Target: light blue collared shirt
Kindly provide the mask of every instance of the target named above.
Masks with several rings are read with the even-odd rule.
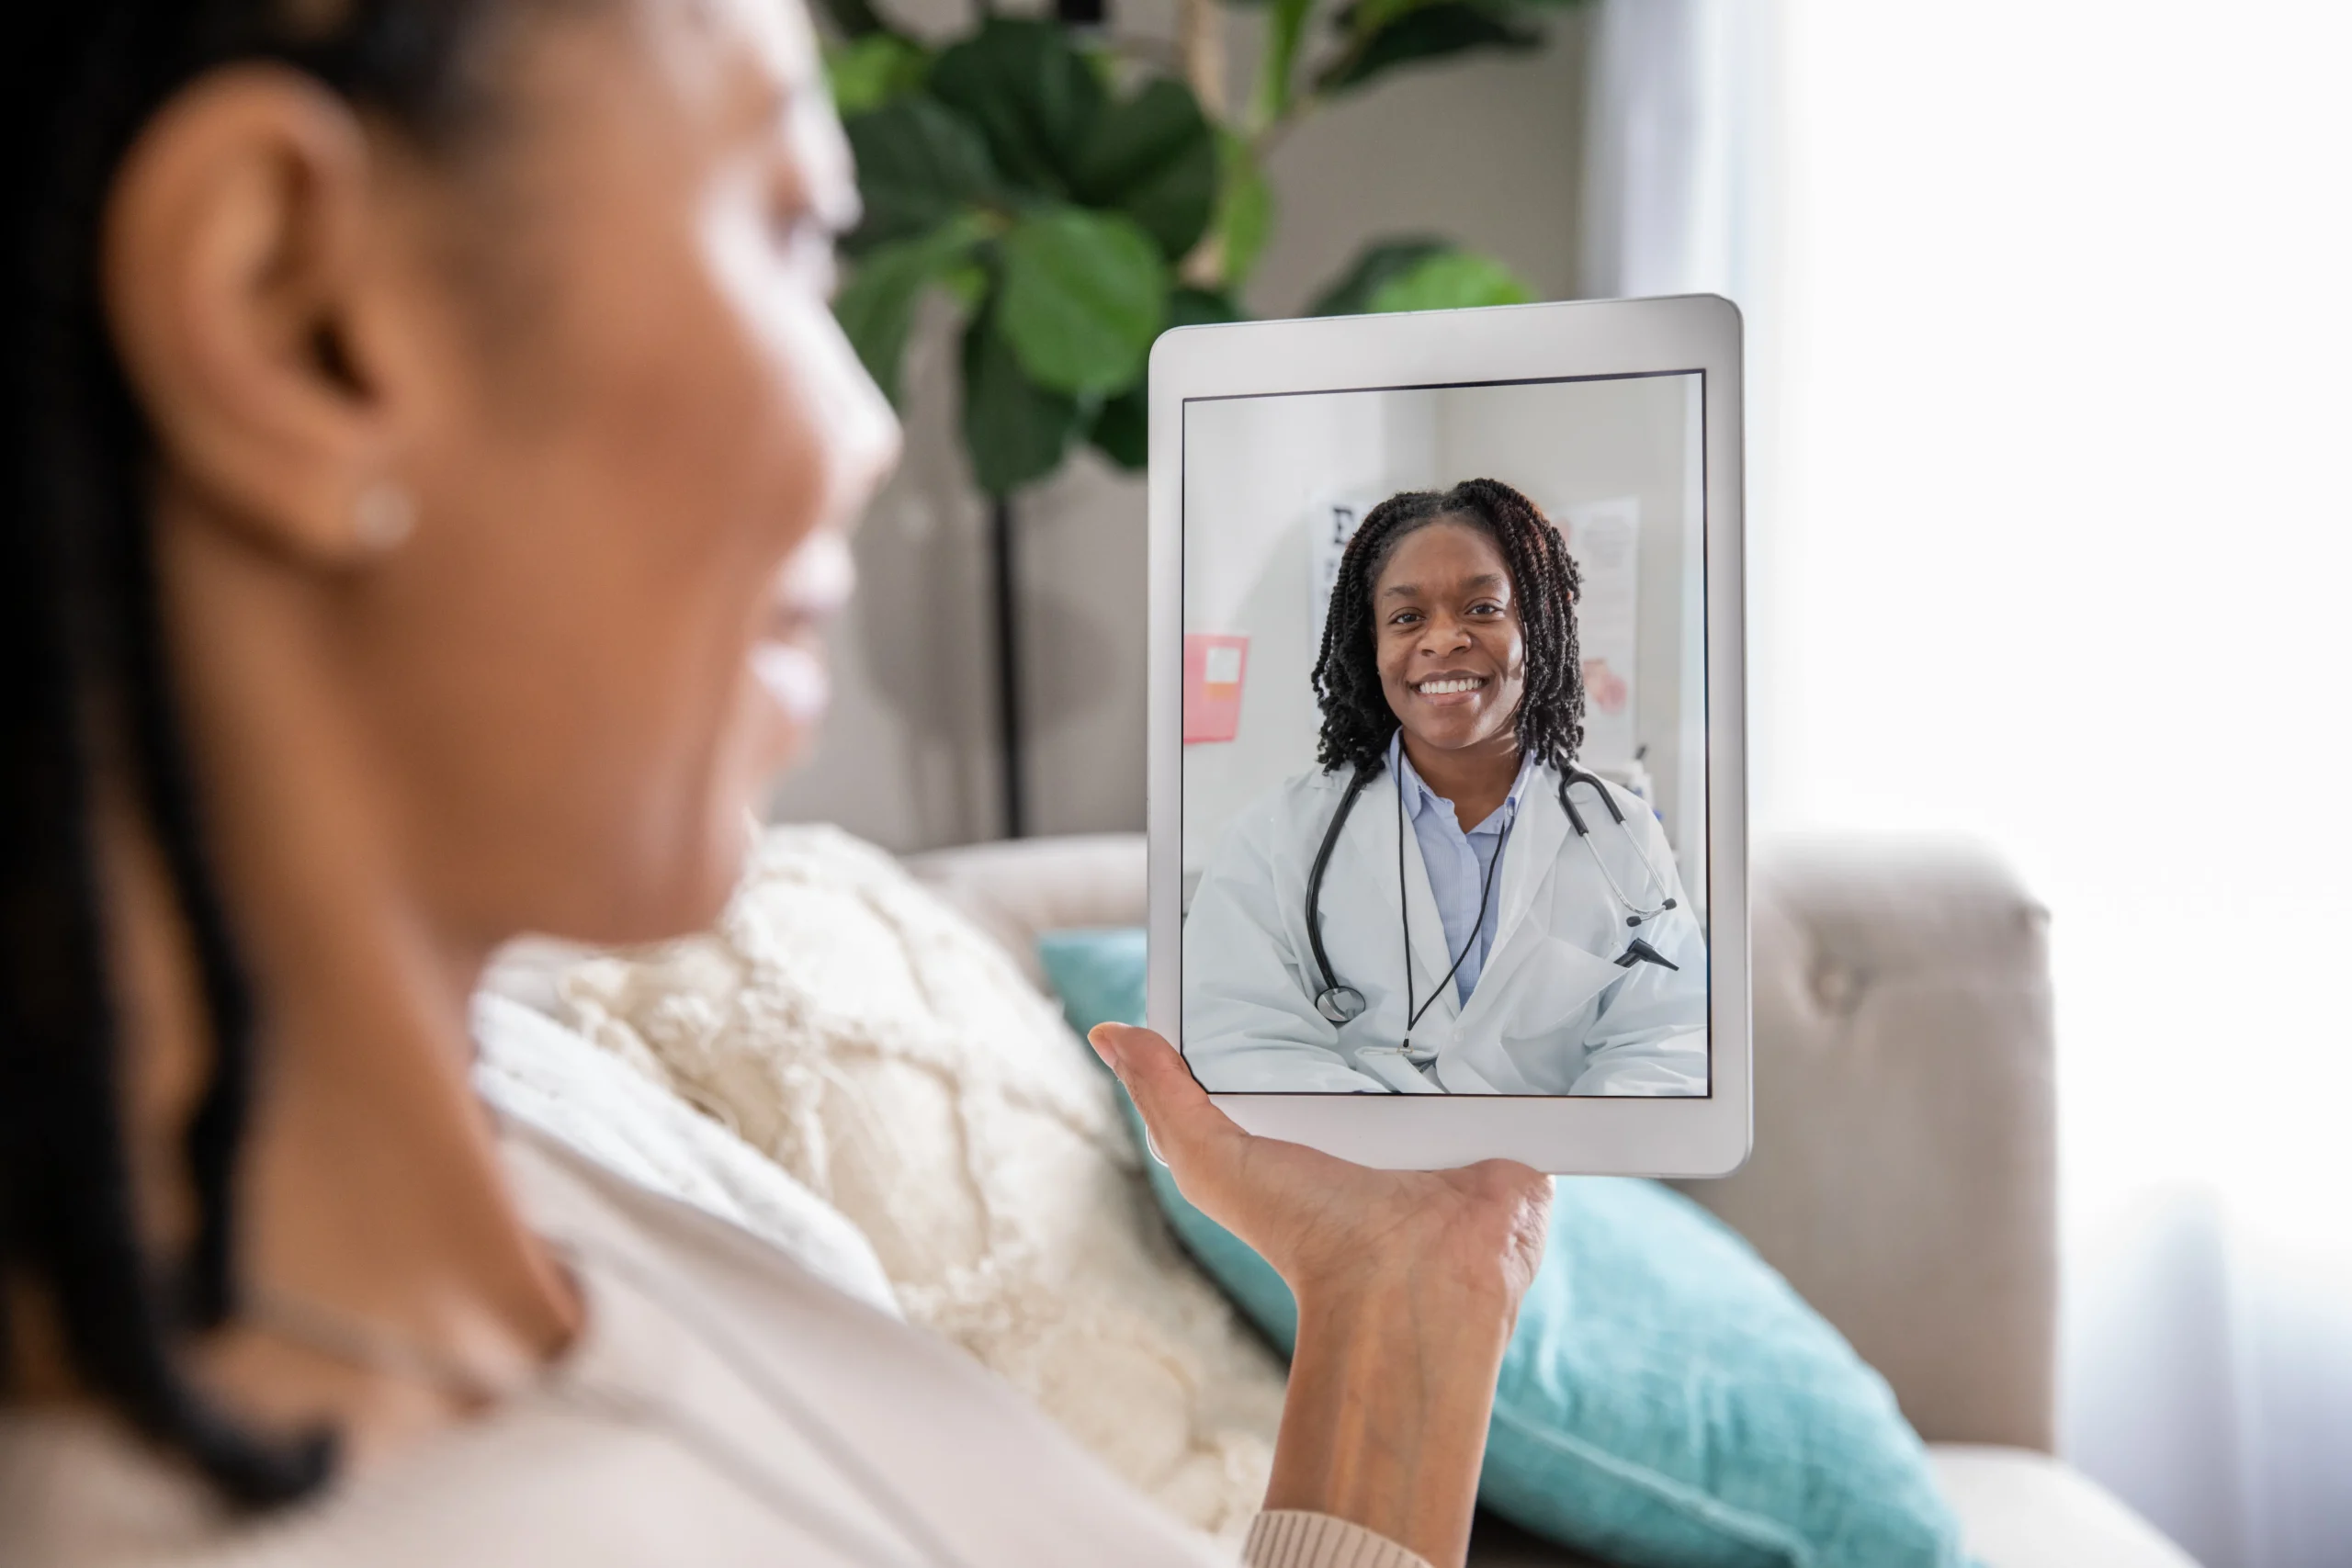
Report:
[[[1413,827],[1442,925],[1448,959],[1470,946],[1453,977],[1458,1000],[1466,1004],[1489,953],[1495,932],[1494,910],[1499,900],[1499,872],[1489,886],[1487,875],[1504,847],[1535,764],[1532,755],[1525,757],[1503,805],[1466,832],[1459,825],[1453,805],[1431,791],[1411,765],[1403,750],[1401,729],[1392,736],[1387,761]],[[1481,887],[1488,891],[1482,906]]]

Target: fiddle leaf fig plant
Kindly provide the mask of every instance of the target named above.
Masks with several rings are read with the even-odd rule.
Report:
[[[1240,319],[1239,296],[1274,229],[1274,202],[1262,168],[1267,152],[1304,114],[1408,63],[1474,50],[1532,48],[1543,37],[1540,14],[1575,0],[1351,0],[1329,18],[1330,38],[1310,48],[1311,0],[1232,0],[1263,18],[1263,65],[1253,93],[1237,113],[1211,118],[1189,80],[1045,20],[983,15],[970,33],[937,48],[897,29],[866,0],[827,0],[839,41],[828,49],[829,78],[857,161],[865,219],[843,244],[852,266],[835,310],[860,357],[894,402],[902,395],[901,363],[922,300],[939,290],[962,309],[962,434],[979,486],[1000,499],[1056,471],[1078,445],[1091,443],[1119,466],[1140,468],[1147,455],[1144,371],[1152,341],[1169,327]],[[1532,294],[1500,264],[1431,236],[1375,242],[1318,298],[1314,313],[1335,314],[1524,301]],[[1195,55],[1194,77],[1222,74]]]

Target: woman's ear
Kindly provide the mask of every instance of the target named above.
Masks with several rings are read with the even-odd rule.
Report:
[[[119,169],[103,220],[103,288],[107,319],[129,379],[159,443],[166,479],[201,499],[207,510],[278,550],[322,563],[346,563],[398,542],[413,517],[400,474],[394,343],[369,231],[379,217],[382,176],[356,113],[325,87],[289,69],[247,64],[216,71],[182,92],[148,125]]]

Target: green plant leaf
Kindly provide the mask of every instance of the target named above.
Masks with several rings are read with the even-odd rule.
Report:
[[[1001,242],[1002,278],[996,310],[1004,337],[1028,378],[1047,389],[1069,395],[1106,394],[1126,385],[1140,375],[1150,344],[1168,318],[1168,272],[1152,239],[1125,216],[1062,207],[1038,209],[1019,219]]]
[[[1271,186],[1246,141],[1229,132],[1219,131],[1220,176],[1218,204],[1212,229],[1219,245],[1222,283],[1228,291],[1238,291],[1246,284],[1263,251],[1272,231],[1273,205]]]
[[[1070,44],[1064,29],[1049,22],[989,17],[975,35],[941,53],[927,80],[930,91],[977,126],[997,167],[1006,180],[1033,194],[1063,198],[1073,193],[1074,173],[1103,107],[1105,94],[1098,73]]]
[[[1368,245],[1347,271],[1306,309],[1307,316],[1355,315],[1371,312],[1373,296],[1385,285],[1429,259],[1454,249],[1448,242],[1430,237],[1393,238]]]
[[[1360,37],[1375,33],[1408,11],[1429,5],[1444,3],[1444,0],[1350,0],[1334,17],[1336,25],[1345,31]]]
[[[1229,296],[1221,292],[1192,288],[1180,288],[1171,292],[1166,330],[1193,326],[1237,321],[1247,319],[1246,314]]]
[[[1313,0],[1271,0],[1254,108],[1257,125],[1269,125],[1288,111],[1294,100],[1298,51],[1313,7]]]
[[[1073,41],[1073,47],[1094,73],[1106,98],[1115,97],[1122,89],[1127,69],[1126,63],[1118,51],[1106,45],[1098,38],[1081,44]]]
[[[821,0],[822,9],[827,17],[845,38],[854,39],[892,30],[868,0]]]
[[[1449,251],[1429,256],[1386,280],[1371,293],[1365,308],[1374,313],[1469,308],[1532,302],[1537,296],[1502,264],[1484,255],[1462,251]]]
[[[984,214],[967,213],[949,220],[930,234],[878,247],[862,259],[834,301],[834,313],[867,370],[895,406],[899,400],[899,369],[914,315],[924,290],[935,282],[947,282],[956,273],[971,267],[968,256],[990,227]]]
[[[930,232],[971,204],[988,201],[997,195],[996,173],[978,132],[956,113],[927,96],[918,94],[899,97],[876,109],[847,118],[844,126],[856,161],[865,220],[843,247],[854,254]]]
[[[1102,403],[1089,433],[1089,440],[1114,466],[1127,471],[1140,471],[1148,466],[1148,412],[1146,388],[1139,386]]]
[[[919,45],[888,31],[874,31],[825,50],[825,68],[831,95],[839,113],[848,117],[870,112],[919,87],[931,60],[928,52]]]
[[[1177,261],[1193,249],[1209,224],[1218,186],[1218,145],[1190,88],[1172,78],[1158,78],[1130,98],[1105,107],[1080,151],[1074,171],[1073,192],[1086,204],[1123,210],[1150,234],[1166,258]]]
[[[986,269],[977,262],[966,262],[949,267],[940,277],[941,286],[967,312],[977,310],[987,295],[990,280]]]
[[[1544,34],[1509,11],[1466,0],[1442,0],[1404,10],[1346,51],[1317,76],[1317,87],[1335,93],[1357,88],[1395,68],[1476,50],[1529,51],[1541,45]]]
[[[1116,466],[1131,471],[1145,468],[1148,457],[1148,381],[1142,380],[1102,403],[1089,433],[1091,443]],[[1170,296],[1168,329],[1240,320],[1243,314],[1227,296],[1190,288],[1178,289]]]
[[[1024,375],[1005,335],[998,328],[998,312],[991,308],[977,314],[966,331],[963,345],[963,434],[977,481],[989,495],[1002,497],[1053,472],[1061,463],[1076,435],[1093,412],[1091,402],[1039,388]]]

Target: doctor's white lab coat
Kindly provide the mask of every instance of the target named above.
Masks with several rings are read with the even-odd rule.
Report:
[[[1443,928],[1409,821],[1401,832],[1415,1006],[1437,997],[1410,1033],[1416,1055],[1434,1048],[1434,1062],[1416,1067],[1398,1050],[1407,1018],[1404,932],[1398,911],[1399,824],[1395,778],[1385,769],[1363,790],[1333,850],[1319,897],[1325,948],[1339,983],[1363,993],[1365,1012],[1342,1026],[1326,1021],[1313,1004],[1324,985],[1308,940],[1304,900],[1311,863],[1351,775],[1316,769],[1284,782],[1235,820],[1201,881],[1183,925],[1182,1047],[1195,1076],[1211,1092],[1328,1091],[1663,1095],[1707,1093],[1707,959],[1704,938],[1657,820],[1645,802],[1611,786],[1626,825],[1623,831],[1582,782],[1574,795],[1596,849],[1628,896],[1647,905],[1657,900],[1627,833],[1637,834],[1679,906],[1633,929],[1557,801],[1558,773],[1546,767],[1530,780],[1503,852],[1493,945],[1467,1003],[1457,1000]],[[1637,935],[1681,967],[1615,963]]]

